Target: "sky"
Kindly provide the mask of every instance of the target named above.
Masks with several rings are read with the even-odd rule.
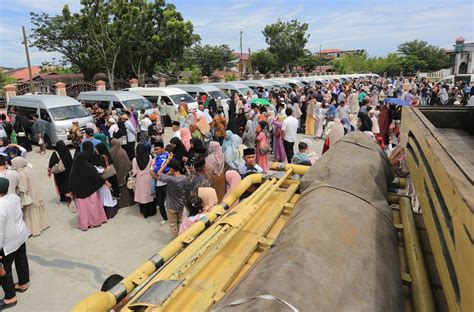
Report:
[[[395,51],[398,44],[415,39],[420,39],[444,48],[452,49],[455,39],[462,34],[468,43],[474,41],[474,1],[470,0],[417,0],[373,1],[366,0],[350,1],[334,0],[330,1],[314,0],[171,0],[167,1],[174,3],[185,19],[192,22],[203,44],[215,45],[226,44],[238,52],[240,31],[243,31],[243,52],[260,50],[267,47],[262,32],[265,26],[279,20],[288,21],[295,19],[309,24],[308,33],[310,37],[306,47],[314,52],[324,49],[336,48],[343,49],[364,49],[372,56],[382,56]],[[26,59],[22,39],[22,25],[28,30],[32,28],[29,12],[45,12],[51,15],[61,14],[62,7],[68,3],[72,12],[77,12],[81,6],[79,0],[0,0],[0,65],[7,67],[26,67]],[[30,48],[31,65],[39,65],[44,61],[60,60],[61,55]]]

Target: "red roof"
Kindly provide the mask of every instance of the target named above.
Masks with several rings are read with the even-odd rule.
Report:
[[[23,68],[21,68],[8,72],[7,74],[12,77],[16,79],[21,82],[24,82],[29,80],[29,75],[27,66]],[[39,74],[41,67],[39,66],[33,66],[31,67],[32,71],[32,75],[33,77]]]
[[[242,60],[249,60],[249,53],[242,53]],[[237,57],[239,60],[240,58],[240,52],[233,52],[233,55]]]
[[[324,49],[326,50],[321,50],[320,53],[334,53],[342,51],[339,49]]]

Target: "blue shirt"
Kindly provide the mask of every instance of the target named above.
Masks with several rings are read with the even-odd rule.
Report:
[[[84,138],[82,143],[80,147],[80,151],[82,152],[83,150],[83,143],[87,141],[91,141],[93,145],[94,149],[94,151],[96,150],[96,146],[101,143],[102,143],[101,141],[95,138]]]
[[[154,166],[154,172],[157,173],[162,166],[166,161],[168,157],[168,155],[167,151],[156,156]],[[170,170],[168,166],[167,165],[163,171],[164,174],[167,174],[169,171]]]

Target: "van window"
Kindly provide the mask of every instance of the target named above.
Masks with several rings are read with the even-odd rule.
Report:
[[[139,110],[143,109],[147,110],[148,109],[153,108],[150,102],[145,98],[140,98],[136,99],[126,100],[122,101],[126,108],[130,108],[132,105],[136,108],[135,109],[139,111]]]
[[[193,98],[197,98],[196,97],[197,92],[187,91],[188,95],[189,93]]]
[[[45,121],[50,122],[51,122],[51,119],[48,113],[45,109],[40,109],[40,118]]]
[[[124,110],[124,108],[121,102],[114,101],[113,104],[112,110],[116,110],[118,112],[123,112]]]
[[[167,105],[173,106],[173,104],[169,97],[165,96],[162,96],[161,98],[166,104]]]
[[[27,118],[30,119],[32,119],[32,115],[35,114],[37,114],[37,108],[33,108],[18,106],[16,106],[16,110]]]
[[[149,100],[155,107],[158,102],[158,98],[160,97],[156,96],[143,96],[148,100]]]
[[[66,120],[71,119],[82,118],[90,116],[90,114],[86,108],[85,108],[81,105],[69,105],[71,106],[66,106],[50,108],[50,112],[53,119],[56,121]]]
[[[195,102],[195,99],[188,94],[185,93],[181,94],[171,95],[170,97],[173,101],[174,103],[178,104],[180,101],[182,97],[186,103],[190,103]]]

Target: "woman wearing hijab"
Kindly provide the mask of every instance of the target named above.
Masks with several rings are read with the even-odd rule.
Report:
[[[179,161],[180,161],[182,167],[183,167],[185,162],[187,162],[188,159],[187,155],[188,155],[186,150],[180,139],[176,137],[174,137],[170,140],[170,144],[174,146],[173,153],[173,158]]]
[[[99,191],[104,208],[108,219],[113,218],[117,214],[118,210],[118,203],[116,199],[120,196],[120,191],[116,174],[113,174],[115,170],[115,166],[112,158],[105,144],[100,143],[96,146],[97,156],[98,170],[108,183],[101,187]],[[108,173],[105,175],[103,174]]]
[[[70,192],[69,183],[69,179],[72,167],[73,161],[72,157],[67,147],[64,142],[61,140],[56,143],[55,150],[52,154],[49,161],[48,170],[48,177],[54,176],[54,181],[56,189],[59,194],[61,202],[69,202],[70,198],[65,195]],[[65,171],[53,173],[52,169],[55,165],[59,167],[61,163]]]
[[[307,135],[314,136],[315,128],[315,119],[314,115],[315,109],[315,103],[316,101],[312,96],[308,103],[306,114],[305,129],[305,134]]]
[[[315,137],[318,138],[322,138],[324,122],[325,120],[324,118],[326,111],[325,105],[323,103],[317,102],[315,106],[314,116],[315,120]],[[309,112],[308,110],[307,115]]]
[[[107,139],[108,136],[103,133],[96,133],[95,135],[94,133],[94,138],[98,139],[102,143],[108,148],[106,149],[110,149],[110,145]]]
[[[180,131],[180,135],[181,141],[185,148],[188,153],[191,147],[191,134],[189,129],[187,128],[180,128],[179,131]]]
[[[237,187],[241,181],[241,177],[238,171],[232,170],[227,170],[225,175],[226,181],[226,192],[224,196],[224,198],[225,198],[233,192]],[[237,200],[232,206],[235,206],[238,202]]]
[[[344,136],[344,129],[339,119],[334,117],[334,121],[329,122],[326,131],[326,136],[324,144],[322,153],[324,154],[328,149]]]
[[[218,203],[220,201],[217,196],[216,191],[213,187],[199,187],[197,193],[198,197],[202,200],[202,212],[205,213],[211,211]]]
[[[16,157],[11,161],[13,169],[19,173],[19,183],[17,189],[17,193],[22,201],[24,220],[32,236],[39,236],[43,231],[49,227],[48,216],[47,210],[44,206],[40,188],[39,189],[39,184],[34,178],[25,159],[21,157]]]
[[[113,138],[118,139],[122,148],[127,152],[127,146],[128,142],[127,135],[127,130],[125,124],[123,120],[119,120],[117,123],[118,129],[113,135]]]
[[[388,143],[388,137],[390,122],[391,122],[390,117],[390,113],[389,109],[386,104],[382,104],[380,107],[380,111],[378,117],[378,121],[380,133],[380,135],[384,140],[385,143]]]
[[[243,110],[244,109],[240,109],[239,112],[239,114],[237,116],[237,124],[238,130],[237,134],[242,137],[244,133],[247,121],[247,119],[246,115]]]
[[[336,112],[337,113],[335,105],[331,104],[330,104],[327,111],[326,112],[326,117],[327,121],[333,121],[336,116]]]
[[[116,177],[119,189],[120,197],[118,201],[118,208],[128,207],[134,205],[133,195],[133,191],[126,187],[128,175],[131,169],[132,163],[128,157],[126,151],[122,148],[118,139],[112,139],[111,144],[110,155],[114,164],[117,173]]]
[[[270,149],[270,147],[268,137],[268,126],[267,122],[263,121],[259,122],[260,129],[257,135],[256,140],[256,146],[257,150],[256,157],[256,163],[263,169],[263,173],[268,171],[268,156]]]
[[[233,98],[229,101],[229,109],[228,113],[229,117],[229,121],[227,124],[227,129],[231,131],[233,132],[231,133],[237,133],[237,126],[236,119],[237,105],[235,97],[231,97]]]
[[[78,216],[78,227],[83,231],[87,231],[89,227],[97,227],[108,220],[100,197],[99,191],[104,184],[108,182],[103,178],[101,176],[97,170],[89,161],[91,156],[84,152],[79,152],[73,162],[70,178],[70,183],[72,194],[73,194]]]
[[[222,150],[225,156],[225,160],[227,165],[234,170],[238,170],[239,165],[243,162],[243,160],[240,154],[240,137],[234,134],[229,130],[227,130],[224,141],[222,146]]]
[[[287,159],[283,143],[282,121],[285,117],[281,115],[278,118],[272,121],[273,127],[273,151],[274,161],[279,162],[286,162]]]
[[[350,122],[349,118],[347,116],[343,116],[340,121],[343,126],[344,130],[344,134],[346,134],[353,131],[354,130],[353,127]]]
[[[368,115],[360,111],[359,112],[357,116],[358,118],[358,129],[363,132],[368,131],[372,131],[372,125],[373,127],[372,121]]]
[[[152,177],[150,173],[150,168],[152,168],[153,162],[153,158],[150,154],[149,150],[145,146],[144,144],[139,143],[136,148],[136,156],[132,162],[132,172],[136,179],[135,193],[134,200],[139,204],[140,212],[145,218],[155,215],[157,211],[156,206],[154,199],[151,194]]]
[[[31,144],[29,140],[29,135],[31,132],[31,127],[33,124],[33,122],[27,118],[22,114],[18,112],[16,113],[15,122],[13,128],[17,135],[17,140],[18,144],[25,148],[28,152],[33,150],[32,149]]]
[[[218,200],[221,201],[223,198],[226,191],[225,172],[225,157],[222,151],[222,149],[218,142],[212,141],[209,146],[210,150],[210,154],[206,158],[206,173],[211,184],[214,188],[216,192]]]
[[[191,147],[189,151],[188,152],[188,162],[195,157],[196,154],[208,154],[204,152],[207,150],[206,149],[204,146],[203,141],[202,142],[199,138],[193,137],[191,140]]]
[[[254,148],[255,146],[256,134],[256,130],[254,129],[252,120],[247,120],[247,121],[245,125],[245,130],[242,136],[242,141],[244,145],[250,148]]]

